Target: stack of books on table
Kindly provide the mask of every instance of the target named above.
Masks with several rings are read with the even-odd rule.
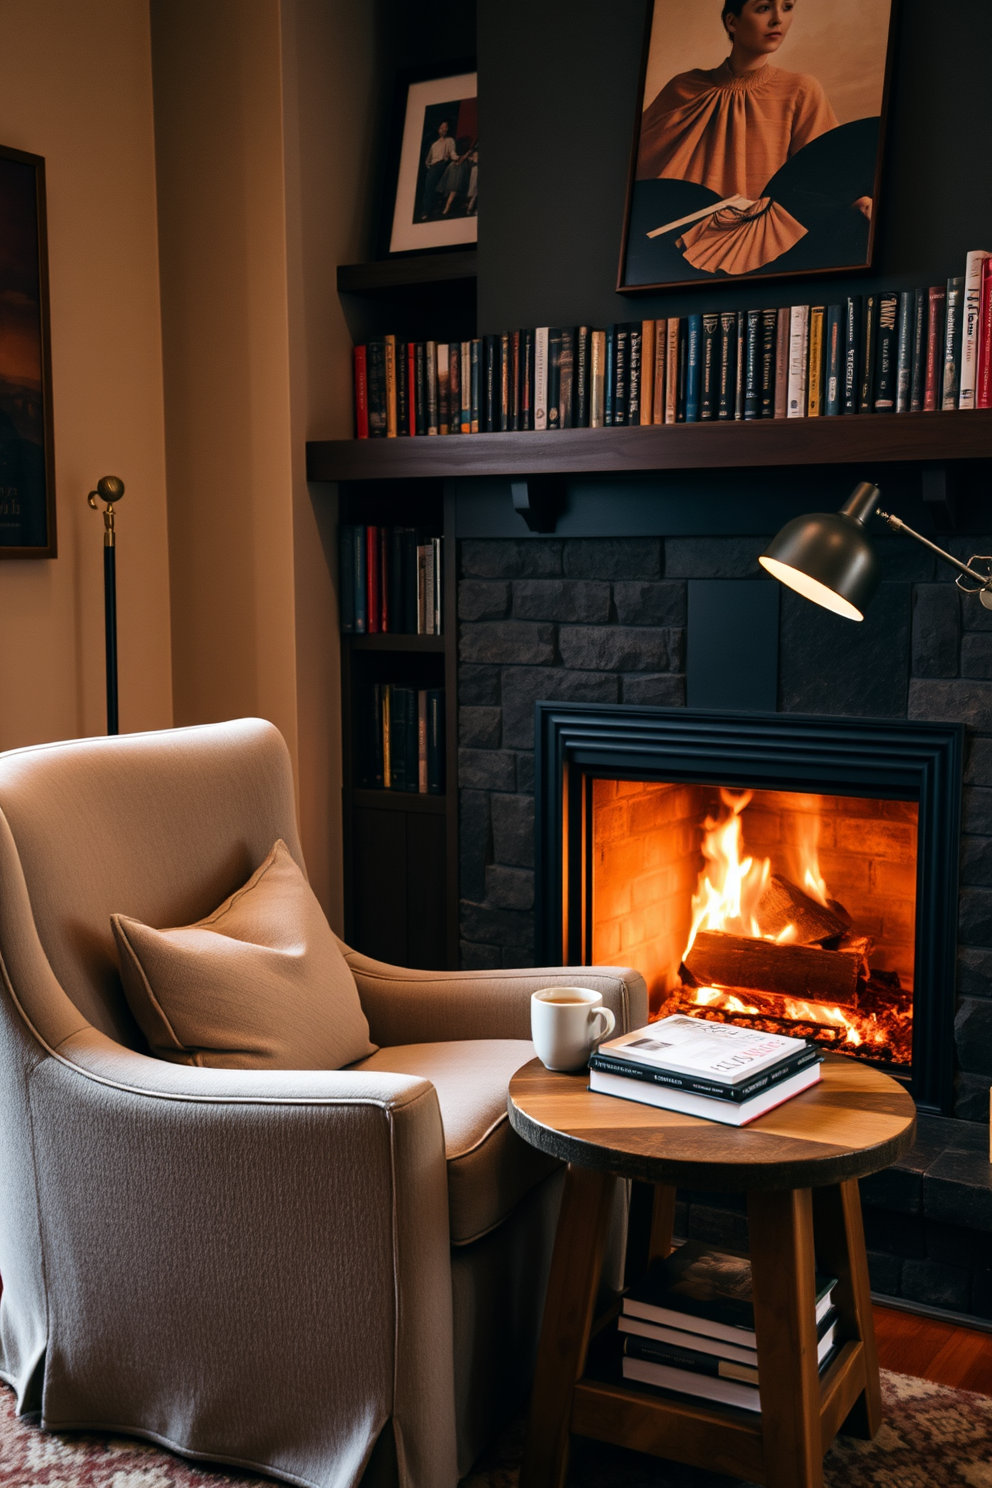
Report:
[[[817,1083],[820,1077],[820,1054],[817,1046],[809,1041],[759,1031],[677,1013],[601,1045],[589,1060],[591,1090],[740,1127]]]
[[[644,1280],[625,1295],[618,1325],[624,1339],[623,1372],[624,1379],[757,1412],[761,1409],[750,1265],[746,1257],[691,1240],[665,1259],[654,1263]],[[837,1314],[832,1302],[837,1279],[816,1274],[816,1315],[819,1369],[822,1376],[837,1350]]]

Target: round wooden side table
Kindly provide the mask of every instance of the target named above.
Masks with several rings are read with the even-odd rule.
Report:
[[[780,1488],[822,1488],[822,1458],[839,1430],[870,1439],[881,1425],[879,1381],[857,1180],[898,1160],[913,1144],[916,1114],[913,1101],[898,1082],[872,1067],[841,1056],[827,1056],[819,1084],[740,1129],[589,1091],[586,1074],[551,1073],[536,1058],[516,1073],[509,1086],[508,1108],[511,1125],[526,1141],[568,1163],[545,1308],[519,1488],[564,1488],[571,1432]],[[629,1177],[655,1185],[651,1232],[645,1264],[670,1252],[676,1187],[747,1194],[755,1326],[762,1408],[760,1415],[656,1394],[618,1379],[594,1378],[584,1373],[616,1181]],[[814,1254],[821,1270],[835,1277],[840,1350],[822,1379],[818,1373],[815,1307]]]

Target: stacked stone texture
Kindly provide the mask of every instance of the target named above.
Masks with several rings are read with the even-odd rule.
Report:
[[[693,578],[757,578],[764,537],[465,540],[459,546],[459,753],[462,963],[466,968],[534,965],[533,704],[537,700],[651,704],[672,707],[685,705],[686,581]],[[950,570],[906,538],[880,538],[885,578],[863,625],[853,625],[783,590],[780,629],[779,708],[785,712],[965,722],[967,727],[959,926],[956,1115],[988,1122],[992,1067],[992,612],[955,588]],[[965,538],[947,544],[957,557],[992,551],[992,538]]]

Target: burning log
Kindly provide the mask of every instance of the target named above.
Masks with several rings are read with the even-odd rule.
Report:
[[[838,951],[793,944],[783,944],[711,931],[699,931],[684,963],[688,978],[697,985],[763,991],[799,1000],[833,1004],[852,1003],[856,998],[860,984],[868,975],[863,957]]]
[[[792,931],[784,938],[787,944],[808,945],[845,934],[851,923],[850,919],[839,905],[840,914],[822,905],[789,880],[779,875],[773,875],[769,880],[758,904],[755,917],[763,935],[778,937],[792,927]]]

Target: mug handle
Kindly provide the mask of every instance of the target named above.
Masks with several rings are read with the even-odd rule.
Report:
[[[602,1018],[606,1021],[602,1032],[594,1036],[592,1047],[596,1047],[614,1031],[616,1024],[614,1015],[610,1009],[604,1007],[600,1007],[593,1010],[592,1018]]]

